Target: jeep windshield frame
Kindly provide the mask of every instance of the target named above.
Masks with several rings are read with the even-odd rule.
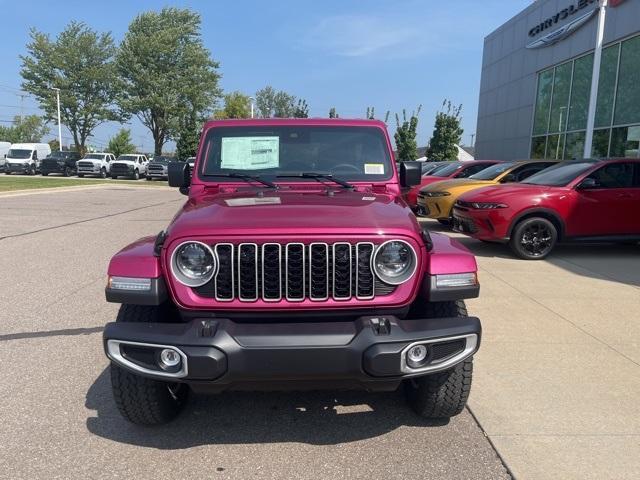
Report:
[[[322,172],[350,183],[373,183],[386,182],[394,178],[393,164],[384,130],[374,126],[316,125],[302,124],[274,125],[215,126],[207,131],[203,140],[200,155],[201,160],[198,165],[197,178],[206,183],[237,182],[237,178],[219,176],[231,173],[254,176],[268,181],[286,183],[282,178],[291,176],[294,182],[317,182],[315,178],[304,176],[306,172]],[[223,153],[223,141],[228,149]],[[256,160],[250,157],[256,154]]]

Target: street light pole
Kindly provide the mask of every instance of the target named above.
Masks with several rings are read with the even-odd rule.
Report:
[[[249,97],[250,101],[250,111],[251,117],[253,120],[254,116],[254,102],[255,98],[253,97]]]
[[[594,133],[597,99],[599,84],[599,78],[604,37],[604,33],[606,20],[606,11],[608,4],[608,0],[599,0],[599,6],[597,30],[596,38],[590,95],[587,121],[584,150],[584,158],[590,158],[592,154],[593,133]]]
[[[58,128],[59,150],[62,151],[63,149],[62,143],[61,124],[60,102],[60,90],[59,88],[51,87],[51,89],[56,91],[57,99],[57,106]]]

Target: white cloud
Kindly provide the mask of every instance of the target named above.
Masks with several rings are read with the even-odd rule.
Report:
[[[404,56],[405,52],[401,48],[411,46],[416,50],[412,53],[417,53],[420,48],[414,48],[420,44],[421,30],[401,22],[395,23],[388,20],[376,17],[363,15],[343,15],[328,17],[321,20],[304,34],[302,40],[302,45],[308,49],[319,50],[329,54],[347,57],[362,57],[375,54],[383,54],[395,56]]]

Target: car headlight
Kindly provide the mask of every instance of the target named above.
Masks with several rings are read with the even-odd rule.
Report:
[[[401,284],[409,280],[414,274],[417,268],[417,259],[415,251],[407,242],[400,240],[390,240],[380,245],[376,251],[372,259],[373,269],[379,279],[388,284],[395,285]]]
[[[470,202],[469,205],[474,209],[494,209],[507,208],[508,206],[504,204],[500,203],[482,202]]]
[[[424,192],[424,195],[428,197],[439,197],[450,196],[451,194],[452,193],[445,191],[441,191],[443,192]]]
[[[180,283],[190,287],[196,287],[204,285],[212,278],[215,273],[217,265],[216,258],[211,248],[207,245],[201,242],[189,241],[178,246],[173,252],[171,259],[171,269],[174,276]]]

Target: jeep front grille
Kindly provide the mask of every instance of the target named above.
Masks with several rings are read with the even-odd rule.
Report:
[[[284,244],[276,243],[243,243],[239,244],[223,243],[212,245],[218,261],[218,272],[210,282],[194,289],[198,295],[215,299],[222,302],[236,300],[251,302],[259,299],[268,302],[286,301],[296,302],[308,299],[314,301],[359,299],[368,301],[376,296],[390,295],[395,287],[382,283],[371,270],[371,257],[375,248],[373,243],[365,242],[354,243],[340,242],[330,244],[318,242],[307,244],[293,242]]]

